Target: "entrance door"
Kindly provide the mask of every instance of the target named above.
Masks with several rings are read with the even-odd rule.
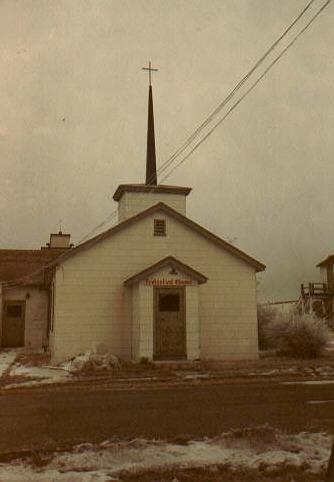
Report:
[[[2,329],[2,341],[1,345],[4,347],[19,347],[24,346],[25,317],[25,301],[18,301],[8,300],[4,302],[3,316]]]
[[[185,302],[184,289],[158,288],[155,291],[155,314],[154,347],[154,359],[161,360],[169,360],[186,358],[186,343]]]

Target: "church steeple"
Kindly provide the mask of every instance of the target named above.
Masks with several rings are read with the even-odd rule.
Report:
[[[158,70],[151,67],[151,62],[149,62],[149,66],[142,69],[149,73],[148,119],[147,136],[146,178],[145,183],[135,184],[123,184],[119,185],[112,198],[118,203],[118,222],[120,223],[136,215],[143,210],[147,209],[160,202],[165,204],[185,216],[186,214],[186,196],[190,193],[191,188],[186,187],[166,185],[157,183],[156,157],[154,123],[153,100],[151,76],[153,72]]]
[[[157,185],[156,157],[155,142],[154,118],[153,103],[153,99],[151,77],[151,72],[158,70],[151,68],[151,62],[149,62],[149,68],[143,68],[143,70],[147,70],[149,73],[149,86],[148,109],[148,116],[147,139],[146,169],[146,185]]]

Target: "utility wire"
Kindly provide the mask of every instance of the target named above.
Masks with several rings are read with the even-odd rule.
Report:
[[[266,51],[248,72],[229,93],[225,98],[193,133],[187,139],[180,148],[177,149],[171,157],[160,166],[157,173],[160,174],[167,169],[170,164],[185,150],[198,135],[215,117],[226,105],[237,92],[271,53],[298,22],[312,5],[316,0],[311,0],[304,8],[294,20],[274,42]]]
[[[228,103],[232,99],[235,94],[245,83],[268,56],[291,30],[313,4],[315,0],[311,0],[294,20],[284,31],[264,54],[254,65],[250,70],[239,82],[236,86],[218,106],[184,143],[170,158],[161,165],[157,171],[158,174],[162,174],[172,163],[191,143],[198,135]],[[332,0],[328,0],[316,13],[306,25],[278,56],[270,64],[259,78],[255,82],[231,108],[227,112],[221,120],[194,146],[189,153],[166,174],[160,181],[160,184],[165,180],[182,164],[186,161],[213,132],[230,114],[241,102],[256,86],[264,77],[269,71],[281,58],[285,53],[307,29],[324,9],[325,9]],[[112,219],[117,212],[117,208],[108,218],[95,228],[87,235],[82,239],[86,240],[93,231],[93,233]]]
[[[330,4],[332,0],[327,0],[317,12],[313,15],[311,19],[299,32],[293,39],[269,65],[258,79],[252,85],[227,112],[196,145],[192,148],[190,152],[185,156],[162,178],[161,182],[168,178],[177,168],[187,160],[214,131],[234,110],[242,101],[256,86],[265,76],[269,71],[293,45],[298,39],[315,20],[326,7]],[[198,134],[227,103],[263,61],[285,36],[310,7],[315,0],[311,0],[293,22],[265,53],[254,66],[212,113],[196,130],[178,150],[160,168],[161,168],[175,158],[181,154],[190,143],[189,138],[194,139]],[[67,255],[66,251],[46,265],[32,273],[23,277],[3,283],[4,288],[12,288],[23,285],[18,282],[40,273],[49,267],[53,266]],[[78,246],[93,232],[102,227],[114,217],[117,212],[117,208],[96,227],[80,240]]]
[[[256,86],[266,75],[271,69],[294,44],[299,38],[308,28],[315,20],[326,7],[330,4],[332,0],[327,0],[322,6],[314,15],[311,19],[293,39],[282,51],[269,65],[261,75],[247,90],[238,100],[227,112],[210,130],[191,150],[188,154],[181,159],[162,179],[161,182],[168,178],[175,170],[189,158],[192,153],[196,151],[199,147],[214,131],[235,109],[242,101]]]
[[[293,21],[274,42],[247,73],[229,93],[224,99],[202,123],[186,140],[157,170],[157,175],[162,175],[174,161],[174,160],[180,156],[201,132],[229,102],[238,91],[257,69],[293,28],[309,9],[316,0],[310,0],[304,8]],[[119,209],[115,209],[111,214],[82,238],[78,243],[79,245],[83,242],[115,217]],[[161,183],[170,176],[167,174],[160,182]],[[154,175],[149,178],[148,183],[153,180]]]

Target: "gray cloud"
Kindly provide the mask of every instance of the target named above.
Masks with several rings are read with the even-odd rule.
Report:
[[[59,218],[76,242],[116,208],[110,197],[120,182],[141,182],[144,176],[147,93],[147,78],[140,69],[150,58],[159,69],[154,79],[154,93],[158,158],[161,165],[228,92],[305,5],[304,0],[190,0],[59,0],[3,0],[0,4],[0,29],[2,36],[0,51],[2,116],[0,120],[1,190],[1,247],[37,247],[47,241],[49,232],[57,229]],[[268,265],[261,282],[262,296],[274,299],[296,297],[300,281],[317,280],[315,264],[334,249],[333,199],[333,84],[334,62],[331,52],[333,43],[333,6],[330,6],[266,78],[215,133],[171,177],[167,182],[193,186],[193,192],[188,199],[188,215],[227,239],[236,237],[238,246]]]

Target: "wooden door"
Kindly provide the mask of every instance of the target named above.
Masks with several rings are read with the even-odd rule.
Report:
[[[1,345],[4,347],[19,347],[24,346],[25,318],[25,301],[18,301],[8,300],[4,301],[3,310],[2,337],[2,341]]]
[[[161,360],[169,360],[186,358],[186,333],[185,310],[185,295],[184,288],[175,289],[169,288],[157,288],[155,291],[155,306],[154,354],[154,359]]]

